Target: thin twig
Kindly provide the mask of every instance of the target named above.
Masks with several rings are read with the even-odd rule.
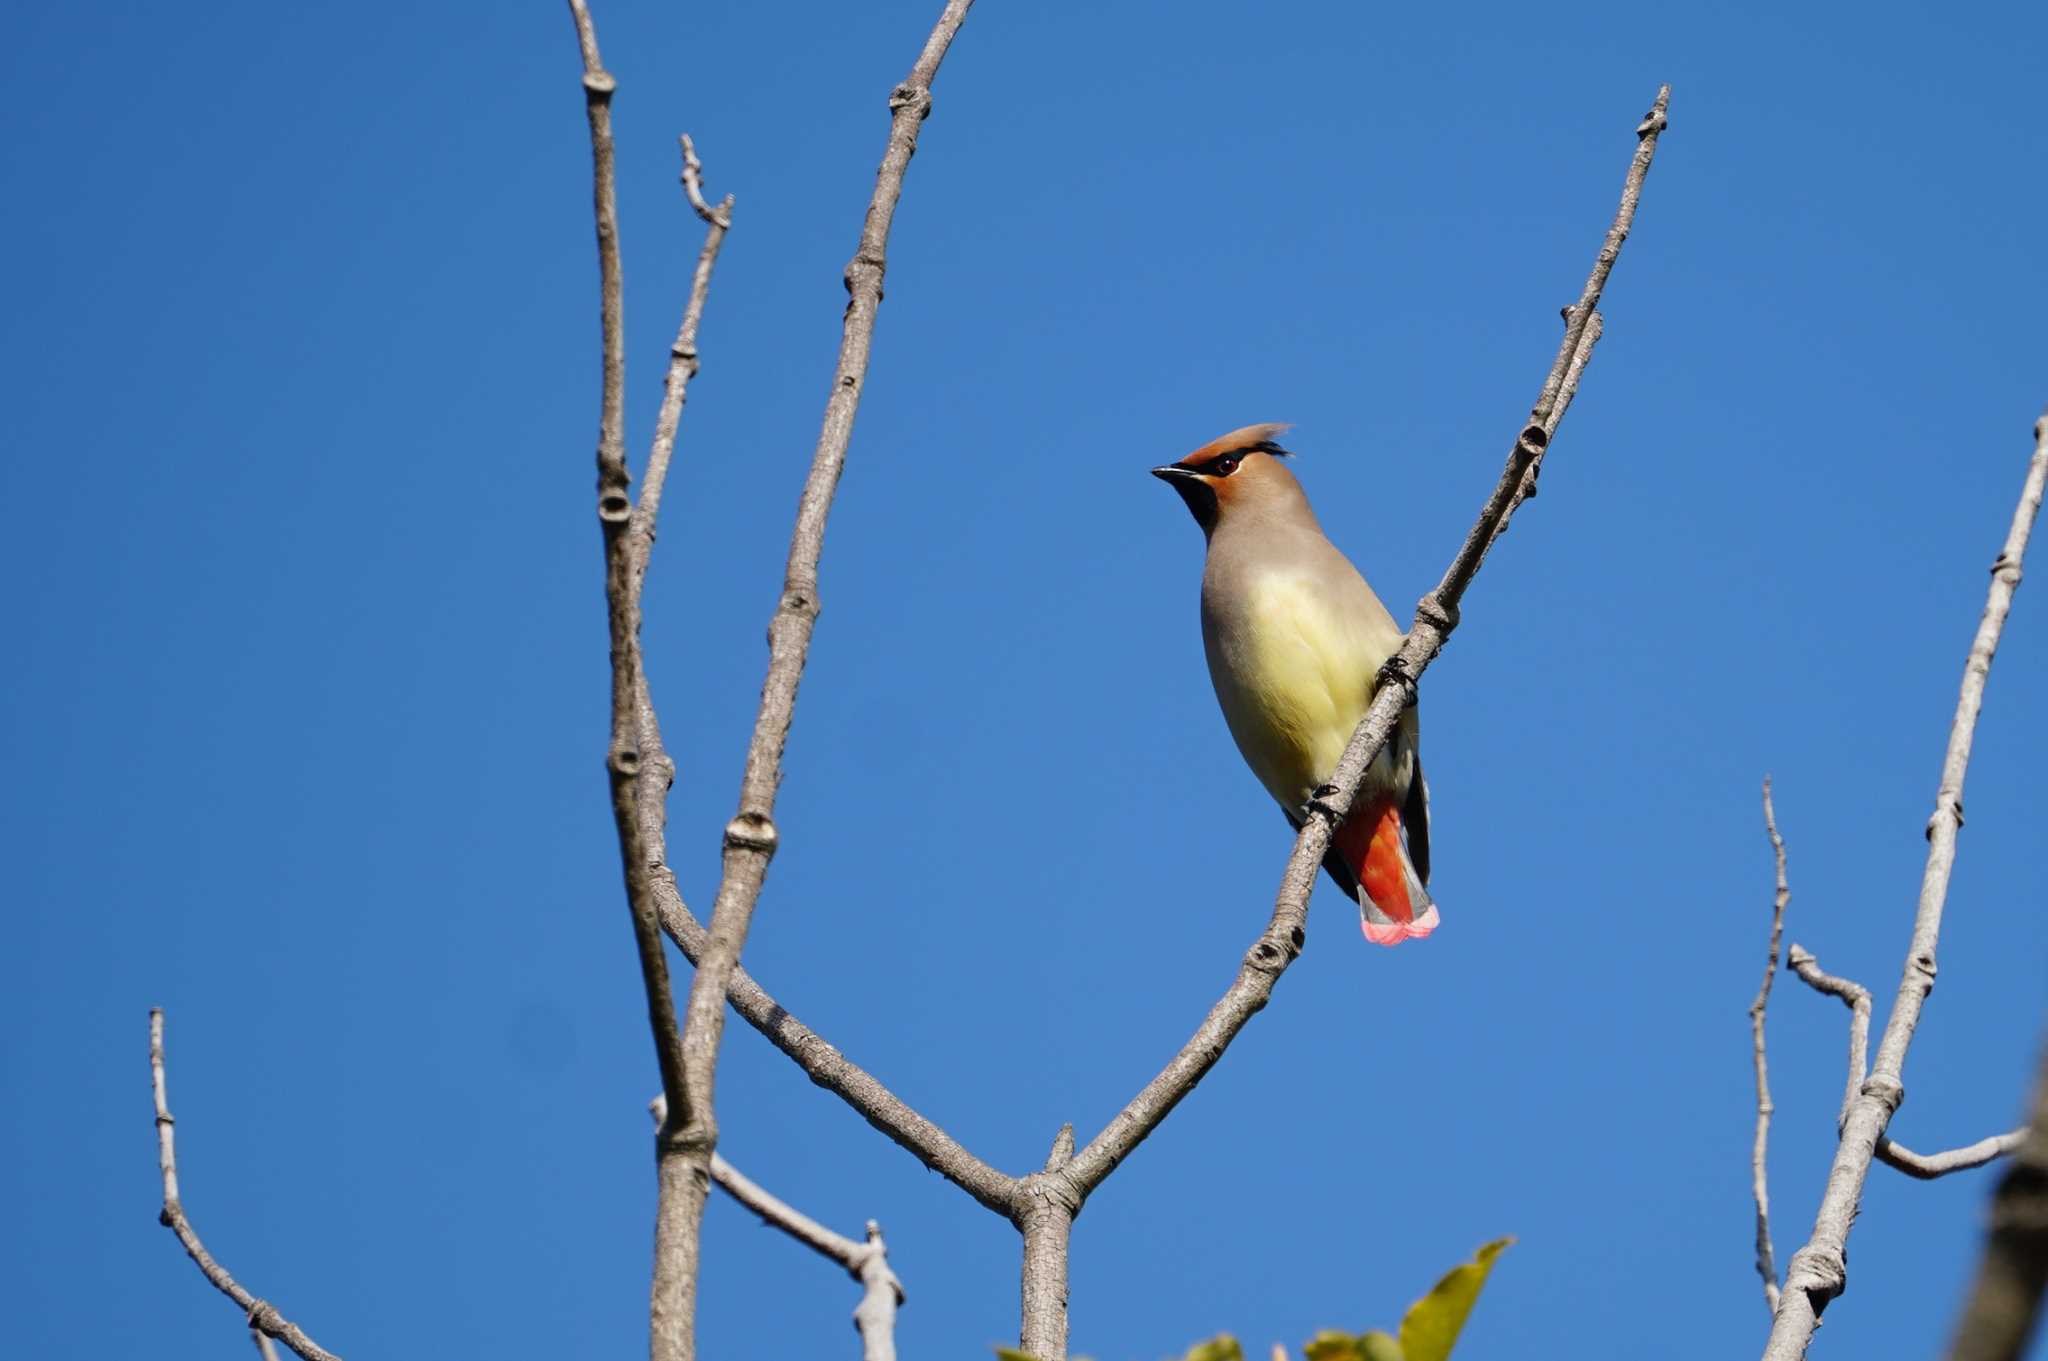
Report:
[[[1989,1228],[1973,1283],[1948,1351],[1948,1361],[2019,1361],[2037,1325],[2044,1289],[2048,1287],[2048,1047],[2043,1048],[2034,1078],[2029,1124],[2020,1131],[2023,1140],[2011,1167],[2002,1176],[1992,1199]]]
[[[711,1164],[712,1179],[738,1201],[761,1218],[764,1223],[781,1231],[846,1269],[858,1279],[858,1269],[864,1254],[864,1246],[830,1229],[783,1202],[739,1172],[722,1155],[714,1154]]]
[[[707,225],[684,314],[674,343],[646,473],[634,517],[638,574],[644,575],[655,535],[662,493],[690,380],[698,373],[700,365],[696,339],[707,298],[712,272],[725,236],[731,226],[735,198],[729,193],[715,209],[705,202],[701,189],[701,164],[689,135],[679,137],[683,162],[681,180],[692,208]]]
[[[1850,1102],[1811,1237],[1790,1262],[1784,1295],[1764,1353],[1766,1361],[1796,1361],[1803,1356],[1826,1305],[1846,1287],[1846,1244],[1871,1161],[1903,1096],[1903,1063],[1936,972],[1936,951],[1962,817],[1964,779],[1991,663],[2020,578],[2025,549],[2048,483],[2048,415],[2034,424],[2035,445],[2004,545],[1992,565],[1986,603],[1966,661],[1933,812],[1926,827],[1929,846],[1911,938],[1896,999],[1880,1041],[1872,1072]]]
[[[257,1329],[251,1328],[250,1333],[251,1339],[263,1361],[280,1361],[270,1338]]]
[[[1838,998],[1850,1009],[1851,1014],[1845,1094],[1838,1111],[1838,1129],[1847,1118],[1849,1110],[1867,1078],[1867,1041],[1872,1012],[1871,996],[1868,990],[1854,981],[1828,974],[1820,968],[1814,955],[1795,941],[1788,952],[1787,967],[1816,991]]]
[[[258,1335],[278,1338],[306,1361],[339,1361],[338,1357],[318,1346],[296,1325],[283,1317],[273,1306],[248,1292],[211,1256],[192,1227],[182,1205],[178,1187],[174,1130],[175,1120],[168,1107],[163,1009],[150,1009],[150,1060],[163,1196],[159,1222],[171,1229],[209,1282],[236,1303],[245,1315],[249,1328]]]
[[[1935,1154],[1923,1155],[1894,1142],[1887,1137],[1880,1139],[1876,1151],[1877,1159],[1918,1180],[1933,1180],[1954,1172],[1974,1169],[2014,1152],[2026,1142],[2029,1130],[2023,1127],[2004,1134],[1988,1136],[1969,1145]]]
[[[1775,859],[1776,887],[1766,965],[1758,991],[1749,1010],[1752,1027],[1757,1111],[1752,1154],[1752,1177],[1756,1219],[1756,1267],[1762,1282],[1768,1310],[1775,1314],[1780,1293],[1770,1229],[1767,1170],[1768,1134],[1774,1108],[1770,1094],[1766,1056],[1765,1025],[1767,1006],[1777,967],[1785,914],[1790,895],[1786,869],[1785,846],[1775,821],[1770,777],[1766,776],[1762,786],[1762,805],[1767,832]]]
[[[1303,825],[1288,861],[1268,926],[1244,957],[1236,979],[1173,1060],[1062,1171],[1084,1199],[1201,1080],[1249,1018],[1265,1005],[1278,979],[1303,947],[1308,898],[1333,830],[1347,813],[1361,778],[1412,698],[1413,686],[1456,626],[1458,603],[1491,542],[1511,512],[1527,471],[1547,446],[1586,358],[1581,351],[1604,285],[1628,231],[1659,136],[1667,124],[1668,85],[1637,129],[1638,144],[1616,213],[1579,301],[1567,309],[1566,333],[1528,421],[1516,439],[1503,474],[1438,587],[1419,601],[1413,626],[1386,672],[1392,683],[1382,684],[1328,783],[1335,787]]]
[[[864,1289],[853,1316],[861,1334],[863,1361],[895,1361],[894,1322],[896,1311],[907,1299],[901,1283],[888,1264],[886,1243],[876,1220],[867,1220],[865,1242],[855,1242],[817,1223],[764,1190],[714,1152],[710,1174],[720,1186],[764,1221],[845,1268]]]

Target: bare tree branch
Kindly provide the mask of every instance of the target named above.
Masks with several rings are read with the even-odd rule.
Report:
[[[1573,399],[1582,373],[1603,333],[1604,319],[1595,310],[1586,325],[1560,383],[1547,429],[1552,434]],[[1493,537],[1497,540],[1507,529],[1509,519],[1524,501],[1537,495],[1542,456],[1541,450],[1524,473],[1516,494],[1495,529]],[[1561,312],[1568,325],[1571,320],[1572,306],[1568,306]]]
[[[705,306],[713,268],[732,219],[734,199],[729,193],[715,209],[705,201],[700,187],[702,166],[689,135],[679,137],[683,164],[681,180],[690,203],[707,228],[693,278],[691,291],[671,354],[662,405],[658,413],[645,481],[639,497],[634,523],[638,575],[644,576],[655,536],[661,498],[689,383],[700,367],[696,338]]]
[[[776,1228],[858,1276],[858,1267],[865,1254],[864,1246],[831,1230],[778,1199],[742,1174],[720,1155],[714,1154],[711,1165],[712,1179],[771,1228]]]
[[[1547,447],[1588,357],[1599,298],[1631,224],[1660,133],[1667,127],[1668,85],[1637,129],[1638,143],[1617,210],[1579,301],[1566,309],[1566,333],[1528,421],[1517,438],[1501,478],[1438,587],[1423,597],[1402,648],[1388,664],[1376,695],[1289,856],[1269,924],[1244,957],[1235,980],[1177,1055],[1061,1172],[1083,1199],[1151,1132],[1212,1067],[1244,1024],[1265,1005],[1278,979],[1304,946],[1307,902],[1332,832],[1346,815],[1361,778],[1413,696],[1415,683],[1456,626],[1458,603],[1487,550],[1520,499],[1525,477]],[[1057,1361],[1058,1354],[1027,1345],[1023,1349]]]
[[[2028,1129],[2023,1127],[2004,1134],[1988,1136],[1969,1145],[1931,1155],[1920,1154],[1889,1139],[1881,1137],[1876,1150],[1878,1160],[1919,1180],[1933,1180],[1954,1172],[1969,1170],[1985,1165],[2022,1147],[2028,1136]]]
[[[207,1280],[242,1309],[260,1350],[268,1354],[265,1336],[279,1339],[306,1361],[339,1361],[338,1357],[318,1346],[296,1325],[283,1317],[273,1306],[248,1292],[211,1256],[192,1227],[182,1205],[178,1187],[174,1130],[175,1120],[168,1107],[163,1009],[150,1009],[150,1061],[163,1197],[159,1221],[172,1230]]]
[[[2044,1288],[2048,1288],[2048,1047],[2044,1047],[2035,1075],[2029,1125],[2019,1131],[2022,1141],[2016,1159],[2000,1180],[1992,1201],[1989,1230],[1971,1290],[1948,1351],[1948,1361],[2019,1361],[2037,1325]]]
[[[1961,825],[1964,778],[1991,663],[2020,578],[2024,552],[2048,482],[2048,415],[2034,426],[2035,446],[2003,548],[1992,565],[1987,601],[1967,658],[1933,811],[1928,824],[1928,851],[1912,934],[1897,995],[1870,1075],[1847,1105],[1840,1139],[1810,1239],[1791,1259],[1784,1294],[1764,1353],[1767,1361],[1796,1361],[1803,1356],[1826,1305],[1846,1287],[1846,1244],[1871,1161],[1903,1097],[1902,1066],[1936,970],[1936,949]]]
[[[252,1341],[258,1351],[262,1361],[280,1361],[270,1338],[255,1328],[251,1328],[250,1333]]]
[[[1762,803],[1767,832],[1775,860],[1776,888],[1766,965],[1758,991],[1749,1010],[1752,1028],[1757,1111],[1752,1154],[1753,1197],[1756,1209],[1756,1267],[1762,1282],[1768,1310],[1775,1314],[1780,1293],[1770,1229],[1767,1169],[1768,1135],[1774,1107],[1770,1095],[1766,1057],[1765,1026],[1767,1006],[1777,966],[1785,913],[1789,900],[1785,846],[1775,821],[1770,777],[1765,777],[1762,788]]]
[[[1795,941],[1790,949],[1786,966],[1816,991],[1839,998],[1851,1010],[1847,1074],[1844,1098],[1838,1112],[1838,1128],[1846,1120],[1848,1112],[1867,1077],[1867,1038],[1872,1012],[1871,996],[1866,988],[1856,982],[1829,974],[1820,969],[1816,957]]]
[[[841,1265],[863,1286],[863,1296],[853,1315],[861,1335],[863,1361],[895,1361],[894,1331],[895,1314],[906,1298],[900,1282],[888,1264],[886,1245],[877,1221],[867,1220],[865,1241],[856,1243],[817,1223],[759,1187],[715,1153],[711,1165],[712,1178],[726,1191],[768,1223]]]
[[[1813,956],[1795,943],[1787,965],[1818,991],[1840,998],[1851,1010],[1847,1085],[1838,1124],[1846,1122],[1850,1107],[1866,1082],[1867,1037],[1872,1011],[1870,993],[1858,983],[1822,972]],[[1922,1155],[1881,1135],[1875,1149],[1875,1158],[1917,1179],[1928,1180],[1981,1166],[2016,1149],[2023,1141],[2027,1131],[2023,1128],[2005,1134],[1987,1137],[1967,1146],[1932,1155]]]
[[[581,50],[593,155],[594,200],[600,262],[601,319],[604,357],[599,448],[599,516],[603,532],[612,675],[612,715],[607,767],[623,872],[667,1110],[690,1110],[685,1029],[679,1028],[654,893],[657,873],[664,863],[665,796],[675,772],[661,739],[640,645],[642,589],[653,545],[659,508],[689,381],[698,370],[697,336],[715,260],[730,222],[731,197],[714,212],[703,202],[694,147],[684,138],[682,185],[708,228],[671,358],[639,505],[628,498],[629,477],[623,449],[624,336],[610,100],[617,83],[602,65],[594,24],[584,0],[569,0]],[[651,1353],[656,1361],[692,1361],[704,1167],[689,1158],[683,1129],[666,1125],[657,1137],[657,1212],[651,1292]]]
[[[876,1129],[997,1214],[1012,1216],[1019,1181],[985,1163],[787,1011],[742,968],[735,967],[728,988],[728,999],[736,1012],[790,1058],[819,1086],[836,1094]],[[697,962],[708,945],[709,935],[676,893],[671,879],[664,878],[657,889],[663,927],[688,959]]]

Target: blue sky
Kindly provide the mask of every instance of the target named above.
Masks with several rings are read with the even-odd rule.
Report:
[[[948,60],[899,220],[875,360],[824,562],[824,609],[787,765],[778,856],[746,961],[786,1005],[994,1164],[1035,1167],[1063,1120],[1092,1135],[1192,1030],[1265,918],[1289,838],[1230,744],[1203,673],[1195,612],[1200,535],[1146,469],[1242,423],[1285,419],[1323,522],[1404,619],[1470,524],[1548,362],[1658,82],[1673,83],[1672,124],[1607,301],[1607,336],[1530,504],[1481,574],[1422,700],[1443,930],[1421,947],[1372,950],[1335,894],[1317,894],[1307,953],[1210,1079],[1089,1203],[1074,1238],[1073,1343],[1103,1361],[1149,1361],[1222,1329],[1258,1344],[1384,1322],[1482,1240],[1517,1234],[1470,1328],[1467,1354],[1741,1355],[1766,1329],[1750,1255],[1748,1029],[1770,901],[1756,784],[1773,771],[1795,888],[1788,935],[1887,999],[1898,977],[1959,669],[2047,393],[2038,7],[1033,6],[984,0]],[[342,1355],[633,1355],[644,1343],[653,1072],[604,791],[605,638],[591,497],[597,342],[586,135],[564,7],[221,5],[26,9],[7,47],[8,458],[0,464],[11,700],[0,723],[12,946],[0,966],[11,1351],[220,1356],[239,1326],[159,1228],[144,1052],[147,1007],[167,1006],[185,1190],[196,1224],[228,1265]],[[850,256],[899,79],[937,4],[676,6],[598,2],[617,102],[637,455],[700,235],[675,186],[675,133],[696,135],[713,193],[737,193],[648,592],[650,662],[680,771],[670,845],[687,896],[709,902],[794,505],[825,396]],[[2048,625],[2039,583],[2023,589],[1989,689],[1941,964],[1894,1133],[1943,1148],[2012,1123],[2048,996],[2038,859]],[[727,1153],[758,1180],[846,1232],[879,1217],[908,1290],[904,1354],[961,1357],[1015,1336],[1016,1238],[734,1025],[719,1086]],[[1878,1169],[1816,1355],[1926,1354],[1944,1334],[1975,1247],[1988,1176],[1917,1185]],[[706,1355],[852,1354],[852,1283],[719,1200],[708,1215]],[[1831,1148],[1845,1015],[1793,984],[1776,996],[1774,1181],[1781,1255],[1804,1238]]]

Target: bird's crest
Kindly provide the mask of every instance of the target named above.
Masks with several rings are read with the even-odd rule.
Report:
[[[1291,423],[1266,423],[1247,426],[1230,432],[1191,453],[1182,460],[1183,464],[1191,465],[1232,453],[1244,454],[1258,452],[1277,457],[1290,457],[1292,452],[1278,445],[1277,438],[1291,428]]]

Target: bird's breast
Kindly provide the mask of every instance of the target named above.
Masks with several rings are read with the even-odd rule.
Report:
[[[1217,696],[1238,748],[1269,793],[1287,809],[1298,808],[1333,771],[1350,736],[1370,702],[1376,672],[1400,642],[1383,610],[1357,608],[1310,574],[1275,571],[1248,577],[1229,592],[1205,592],[1203,614],[1205,647]]]

